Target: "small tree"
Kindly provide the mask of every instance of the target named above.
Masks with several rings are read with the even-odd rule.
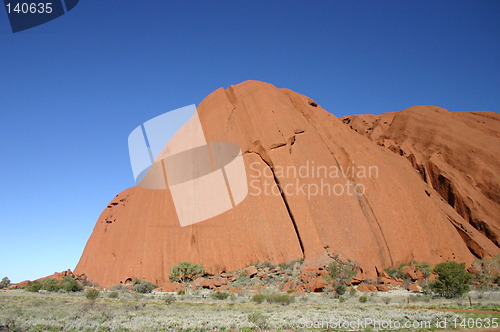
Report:
[[[10,282],[9,278],[5,277],[1,280],[0,285],[0,289],[7,288],[11,285],[11,280]]]
[[[92,307],[94,305],[100,293],[100,291],[96,289],[88,289],[86,293],[86,297]]]
[[[202,264],[194,264],[190,262],[186,261],[187,262],[181,262],[173,266],[170,270],[170,278],[169,276],[170,281],[175,281],[183,283],[189,282],[205,274],[205,270]]]
[[[328,275],[324,276],[326,280],[334,285],[336,293],[339,295],[343,295],[346,290],[348,282],[357,275],[357,264],[353,261],[349,259],[345,261],[341,260],[336,254],[333,258],[334,259],[326,268]]]
[[[448,298],[452,298],[461,296],[469,291],[470,289],[469,285],[473,276],[466,271],[464,263],[460,264],[456,262],[446,262],[435,265],[434,272],[438,274],[438,278],[430,285],[432,291],[441,296]]]

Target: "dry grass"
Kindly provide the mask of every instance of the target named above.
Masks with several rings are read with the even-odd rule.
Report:
[[[404,323],[409,321],[434,324],[439,321],[458,319],[467,315],[460,313],[426,310],[405,310],[409,295],[400,293],[368,295],[368,301],[362,305],[358,300],[361,293],[351,296],[347,295],[343,303],[336,299],[325,294],[307,294],[303,296],[296,296],[296,301],[288,306],[267,303],[257,304],[251,301],[248,295],[234,296],[225,300],[218,300],[210,297],[208,292],[200,292],[190,296],[175,296],[176,301],[165,301],[166,294],[140,295],[133,293],[119,292],[119,299],[111,299],[103,292],[92,306],[83,293],[31,293],[20,290],[0,292],[0,325],[7,331],[196,331],[251,331],[260,329],[277,330],[295,329],[299,327],[329,327],[323,324],[340,319],[349,322],[369,318],[380,321],[388,321]],[[411,306],[422,307],[468,307],[468,299],[449,301],[415,298],[409,302]],[[485,293],[481,299],[474,298],[474,302],[492,310],[499,310],[499,293]],[[500,318],[500,314],[488,314],[492,317]],[[390,301],[383,300],[390,297]]]

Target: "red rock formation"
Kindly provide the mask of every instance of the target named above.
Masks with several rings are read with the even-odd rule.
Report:
[[[350,258],[357,262],[363,275],[374,277],[386,267],[415,259],[435,263],[450,259],[471,263],[477,254],[486,256],[496,254],[499,249],[489,238],[465,221],[461,215],[440,198],[438,193],[424,182],[408,161],[356,133],[309,98],[287,89],[279,89],[270,84],[254,81],[249,81],[211,93],[199,106],[198,113],[208,142],[236,142],[242,149],[249,182],[249,195],[243,202],[225,213],[194,225],[179,227],[169,190],[151,190],[133,187],[117,195],[100,216],[74,274],[86,274],[89,279],[107,287],[129,278],[143,278],[161,285],[168,285],[169,268],[181,261],[201,262],[210,273],[235,270],[257,262],[269,261],[276,264],[303,257],[310,265],[328,262],[326,248],[343,259]],[[354,184],[366,190],[363,195],[348,194],[348,189],[353,193]],[[273,189],[284,188],[284,194],[275,189],[271,195],[263,192],[266,185]],[[331,190],[313,195],[313,188],[322,186]],[[338,175],[321,173],[324,169],[342,171]],[[293,173],[301,168],[309,170],[308,176]],[[309,185],[309,192],[300,191],[300,186]],[[372,167],[373,173],[367,174],[368,167]]]
[[[500,164],[498,157],[500,153],[500,114],[488,112],[451,112],[442,108],[431,106],[416,106],[397,112],[378,115],[355,115],[342,118],[342,121],[352,129],[407,159],[423,180],[430,186],[473,227],[483,234],[497,246],[499,245],[500,227],[500,179],[498,175]],[[459,225],[454,225],[472,252],[479,257],[488,256],[488,252]]]

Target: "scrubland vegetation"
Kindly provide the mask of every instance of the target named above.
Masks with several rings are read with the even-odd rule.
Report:
[[[425,262],[410,262],[386,270],[386,277],[378,279],[398,280],[402,286],[379,292],[359,291],[361,285],[375,284],[382,280],[357,280],[358,286],[353,285],[357,272],[356,262],[344,261],[334,255],[332,262],[318,271],[304,266],[301,260],[275,266],[269,263],[255,264],[249,268],[226,275],[207,276],[202,265],[183,262],[171,268],[171,278],[182,286],[177,291],[168,293],[155,291],[156,285],[146,280],[135,279],[128,285],[117,285],[107,290],[97,290],[68,277],[58,281],[51,278],[33,282],[21,289],[5,290],[10,284],[7,277],[2,280],[4,290],[0,291],[0,331],[21,331],[25,332],[58,331],[248,331],[266,330],[319,331],[354,329],[340,324],[363,323],[353,330],[432,330],[444,328],[485,328],[498,326],[500,318],[500,293],[498,289],[498,257],[478,261],[467,271],[464,265],[452,262],[438,264],[433,268]],[[193,282],[203,277],[208,280],[229,279],[230,285],[204,287]],[[419,293],[404,288],[415,281],[415,273],[419,274],[421,288]],[[322,278],[325,288],[309,287],[307,283],[317,284],[316,278]],[[296,285],[298,289],[282,288],[285,284]],[[394,325],[383,327],[376,324],[385,323]]]

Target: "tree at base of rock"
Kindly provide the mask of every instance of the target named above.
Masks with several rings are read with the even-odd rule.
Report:
[[[191,282],[197,278],[202,277],[205,273],[205,267],[201,264],[194,264],[188,261],[184,261],[174,265],[170,270],[170,274],[169,279],[173,282],[179,282],[183,284],[185,289],[187,289],[187,284]]]
[[[438,274],[438,277],[430,286],[433,292],[441,296],[448,298],[452,298],[461,296],[469,291],[470,289],[469,285],[473,276],[465,269],[465,264],[460,264],[456,262],[445,262],[435,265],[434,272]]]

